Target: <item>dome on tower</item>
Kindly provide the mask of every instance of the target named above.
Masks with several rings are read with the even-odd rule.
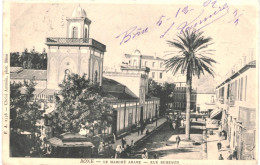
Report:
[[[137,49],[133,51],[132,55],[141,55],[141,54],[140,50]]]
[[[84,9],[83,9],[79,6],[73,11],[72,16],[72,18],[78,18],[87,17],[87,15]]]

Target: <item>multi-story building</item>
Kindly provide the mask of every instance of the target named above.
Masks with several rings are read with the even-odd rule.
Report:
[[[159,98],[144,98],[148,87],[147,87],[149,68],[145,67],[144,70],[139,68],[129,68],[129,73],[112,73],[106,74],[107,79],[103,77],[103,60],[106,49],[105,45],[93,39],[89,38],[89,30],[91,22],[87,17],[85,10],[78,6],[73,12],[71,17],[67,19],[67,38],[46,38],[46,44],[48,47],[48,53],[47,70],[42,70],[24,69],[20,67],[11,67],[11,82],[21,82],[33,79],[36,83],[34,94],[35,99],[38,103],[43,104],[41,110],[45,111],[45,114],[49,113],[55,109],[55,102],[54,95],[61,89],[57,86],[65,79],[68,74],[73,73],[81,75],[86,74],[86,78],[92,82],[99,83],[107,94],[104,98],[114,109],[113,115],[114,117],[113,124],[102,131],[98,130],[92,131],[99,133],[104,132],[108,134],[112,134],[119,135],[129,131],[131,127],[141,121],[149,121],[154,119],[157,117],[159,106]],[[39,123],[42,128],[42,134],[46,134],[47,139],[51,137],[51,126],[48,119],[43,122]],[[42,127],[44,123],[46,127]],[[127,71],[122,68],[122,71]]]
[[[133,50],[135,51],[131,54],[125,54],[123,61],[122,69],[127,68],[128,71],[131,68],[143,68],[141,69],[149,68],[150,72],[149,74],[149,78],[150,78],[159,83],[159,84],[163,84],[165,82],[169,82],[168,73],[167,75],[165,71],[164,60],[163,58],[148,55],[144,55],[138,50]]]
[[[186,82],[174,82],[176,86],[175,87],[173,97],[173,103],[169,106],[172,108],[176,110],[178,110],[185,111],[186,107]],[[196,97],[197,93],[196,90],[192,89],[191,98],[191,105],[190,107],[191,111],[195,111],[196,109]]]
[[[212,118],[220,115],[221,117],[222,129],[226,131],[228,136],[230,147],[233,151],[237,152],[238,158],[242,160],[249,159],[255,159],[256,149],[256,145],[257,113],[256,111],[257,107],[257,90],[256,90],[258,82],[256,72],[256,60],[251,49],[249,56],[244,56],[240,59],[239,63],[234,66],[231,71],[226,77],[216,88],[217,102],[216,101],[217,108],[212,112],[211,117]]]

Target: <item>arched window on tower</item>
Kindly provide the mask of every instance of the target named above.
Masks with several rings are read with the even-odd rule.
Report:
[[[64,80],[67,81],[68,79],[69,73],[70,75],[70,70],[68,69],[65,70]]]
[[[72,32],[72,38],[78,38],[78,28],[77,27],[73,27]]]

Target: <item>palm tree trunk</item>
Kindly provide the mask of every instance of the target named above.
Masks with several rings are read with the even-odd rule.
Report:
[[[186,86],[186,125],[185,132],[187,141],[188,140],[190,140],[190,111],[191,103],[190,105],[191,101],[191,95],[192,81],[192,77],[191,73],[189,69],[187,69],[187,73]]]

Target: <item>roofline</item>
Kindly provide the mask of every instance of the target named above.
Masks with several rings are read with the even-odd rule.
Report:
[[[217,89],[223,85],[237,77],[241,74],[248,70],[248,69],[252,68],[256,68],[256,65],[255,64],[251,64],[249,63],[247,64],[239,70],[239,71],[232,75],[224,81],[219,85],[215,88]],[[251,62],[253,62],[252,60]]]

